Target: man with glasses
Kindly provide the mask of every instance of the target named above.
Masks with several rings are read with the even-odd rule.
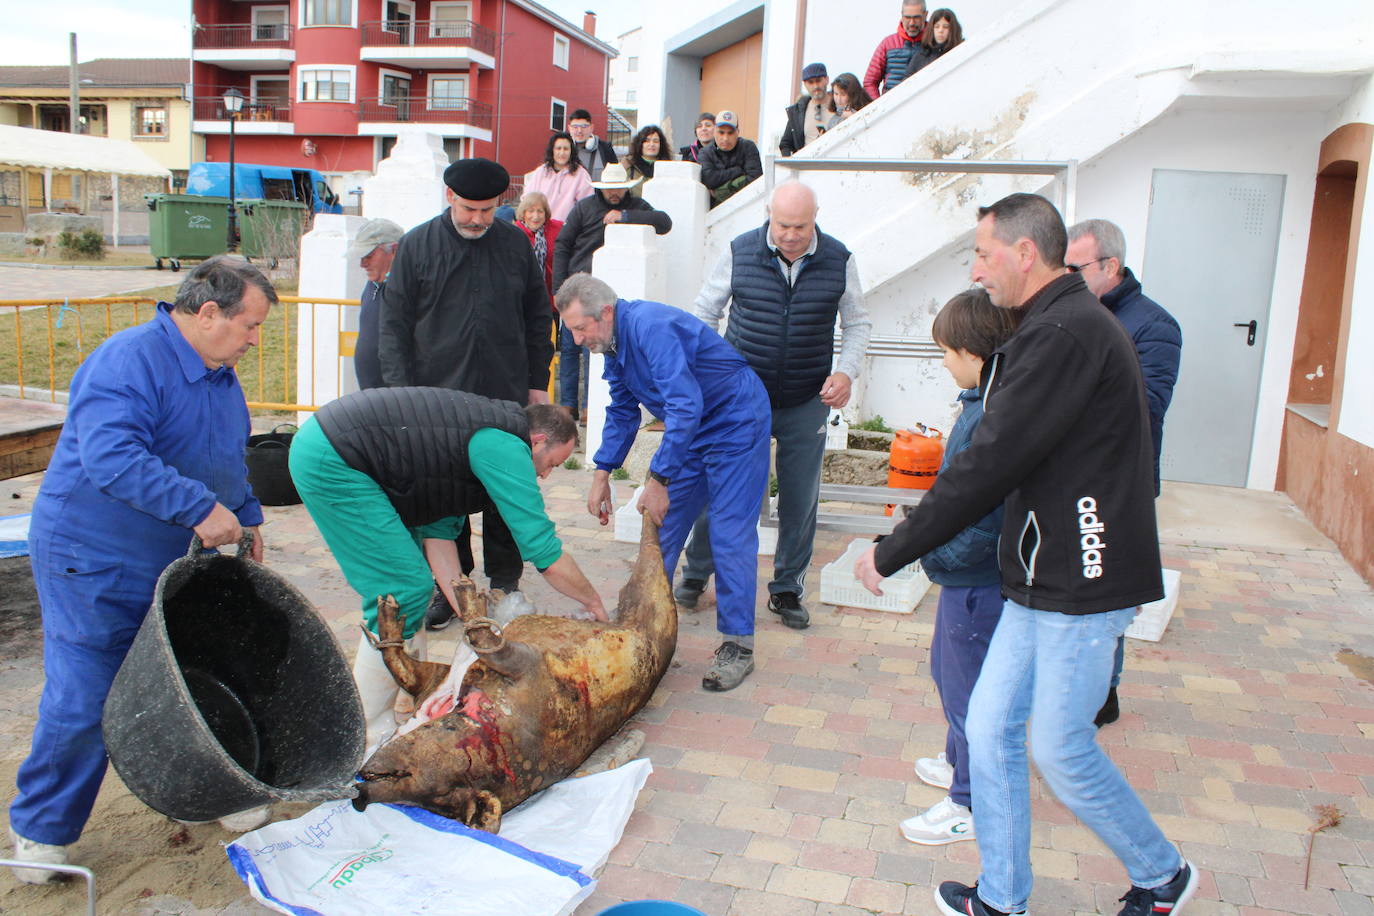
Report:
[[[606,166],[619,161],[612,145],[607,141],[595,135],[591,115],[586,109],[577,109],[571,113],[568,123],[568,130],[575,142],[578,155],[581,163],[588,171],[593,182],[599,180]]]
[[[930,59],[921,53],[921,42],[925,28],[927,11],[925,0],[903,0],[899,28],[880,42],[873,55],[863,80],[863,85],[869,96],[875,99],[883,92],[891,91],[896,85],[921,68]]]
[[[1068,270],[1080,273],[1088,288],[1117,317],[1133,341],[1141,366],[1149,411],[1153,456],[1155,495],[1160,493],[1160,463],[1164,417],[1171,401],[1181,358],[1181,330],[1176,320],[1163,308],[1143,294],[1141,284],[1124,264],[1125,250],[1124,235],[1118,226],[1103,219],[1090,219],[1070,227],[1065,259]],[[1124,636],[1118,642],[1114,671],[1107,699],[1094,720],[1098,728],[1119,719],[1117,688],[1124,663]]]

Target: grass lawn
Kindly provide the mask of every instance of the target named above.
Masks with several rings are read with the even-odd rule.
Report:
[[[0,385],[20,383],[19,359],[20,347],[16,337],[16,313],[23,357],[23,383],[30,398],[50,389],[66,390],[81,360],[112,333],[152,319],[154,302],[174,298],[177,286],[162,286],[128,294],[147,297],[147,302],[60,307],[10,308],[0,309]],[[274,308],[262,332],[260,346],[250,351],[237,368],[241,383],[249,402],[288,403],[295,402],[296,348],[295,307],[281,306]],[[280,295],[295,295],[295,280],[275,283]],[[51,325],[52,373],[49,368],[49,321]]]
[[[23,254],[13,254],[0,257],[0,261],[12,263],[28,263],[66,266],[71,265],[99,267],[114,267],[137,266],[151,268],[155,267],[155,261],[148,251],[107,250],[105,257],[101,259],[79,258],[68,258],[55,254],[48,256],[42,256]]]

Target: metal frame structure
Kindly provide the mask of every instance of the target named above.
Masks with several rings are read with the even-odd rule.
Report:
[[[871,159],[781,157],[770,153],[764,157],[765,196],[769,198],[776,183],[776,170],[781,167],[795,171],[861,171],[972,174],[1046,175],[1060,180],[1060,209],[1066,225],[1075,222],[1078,160],[1054,161]],[[918,504],[925,491],[854,485],[821,484],[819,498],[822,503],[828,501],[906,505]],[[898,515],[847,514],[818,511],[817,528],[862,534],[887,534],[896,523]],[[933,356],[921,342],[906,337],[874,337],[866,355],[893,356]],[[777,528],[778,520],[771,500],[764,499],[760,515],[760,525]]]
[[[764,156],[765,195],[770,195],[776,183],[776,168],[784,168],[799,171],[866,171],[967,174],[1046,175],[1062,179],[1060,209],[1066,225],[1075,223],[1078,160],[1051,161],[983,160],[974,159],[946,160],[822,158],[780,157],[771,153]]]

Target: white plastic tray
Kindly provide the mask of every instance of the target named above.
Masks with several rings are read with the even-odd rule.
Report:
[[[843,555],[823,568],[821,578],[820,601],[828,604],[897,613],[910,614],[928,590],[931,584],[918,563],[912,563],[881,582],[883,596],[877,596],[868,591],[854,576],[853,567],[859,556],[873,544],[871,539],[857,538],[852,540]]]

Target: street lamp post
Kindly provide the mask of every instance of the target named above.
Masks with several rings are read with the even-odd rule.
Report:
[[[223,102],[229,118],[229,195],[227,233],[227,251],[231,253],[237,250],[237,218],[235,202],[235,123],[237,114],[241,111],[244,99],[243,93],[236,88],[230,88],[223,95]]]

